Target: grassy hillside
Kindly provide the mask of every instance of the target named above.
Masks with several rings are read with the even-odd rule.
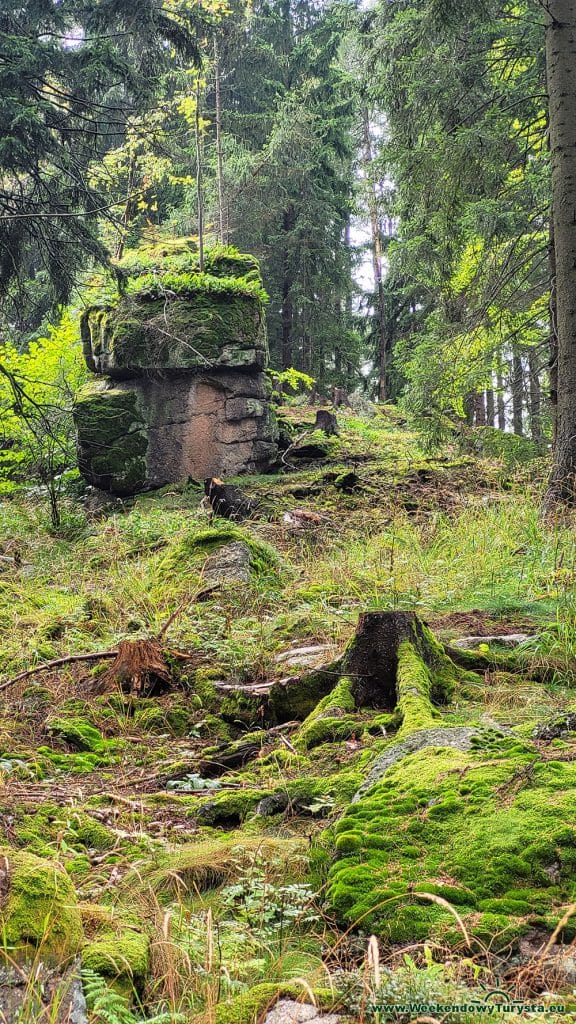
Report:
[[[480,432],[431,456],[387,408],[368,420],[341,413],[339,438],[312,433],[313,409],[290,411],[297,442],[278,475],[236,481],[258,504],[257,514],[241,525],[210,517],[199,485],[176,486],[94,513],[71,495],[64,501],[62,531],[50,532],[44,496],[16,495],[0,504],[0,773],[0,841],[11,870],[11,896],[0,907],[9,956],[82,958],[93,1022],[166,1014],[165,1020],[230,1024],[261,1020],[280,993],[315,1001],[357,1022],[377,1019],[372,1002],[465,1003],[496,987],[534,1001],[571,1003],[570,984],[559,969],[559,944],[572,939],[569,908],[576,898],[572,758],[576,753],[574,681],[575,541],[573,521],[543,521],[538,510],[544,467],[519,440]],[[359,707],[338,667],[328,685],[318,666],[335,666],[365,611],[415,611],[445,645],[463,637],[521,633],[529,637],[512,654],[483,640],[469,664],[455,669],[452,698],[443,704],[421,686],[414,725],[404,707]],[[442,731],[424,748],[414,747],[356,804],[350,802],[380,757],[425,727]],[[132,661],[121,672],[113,652],[151,651],[135,643],[158,637],[156,673],[147,664],[139,693]],[[21,878],[52,871],[53,896],[34,898]],[[446,730],[469,730],[475,741],[463,750],[444,745]],[[324,446],[324,456],[303,467],[297,452],[306,443]],[[61,903],[72,917],[66,943],[58,926]],[[240,582],[229,567],[240,549],[245,555]],[[33,671],[48,662],[77,655],[95,656]],[[428,895],[419,901],[410,894],[423,879]],[[501,865],[486,882],[486,862],[492,857]],[[460,1011],[449,1020],[473,1021],[475,1012]],[[387,1020],[415,1019],[397,1008]],[[541,727],[562,720],[549,737]]]

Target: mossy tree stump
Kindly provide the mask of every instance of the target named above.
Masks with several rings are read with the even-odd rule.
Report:
[[[311,725],[321,720],[325,726],[332,720],[341,719],[361,708],[371,708],[398,713],[403,733],[433,726],[438,715],[435,707],[449,702],[460,678],[469,677],[471,673],[457,667],[426,625],[413,612],[367,612],[360,616],[356,632],[343,656],[331,665],[325,665],[295,681],[273,687],[269,696],[268,708],[273,718],[283,720],[307,716],[302,728],[304,733],[311,733]],[[346,722],[340,721],[338,732],[345,731]]]

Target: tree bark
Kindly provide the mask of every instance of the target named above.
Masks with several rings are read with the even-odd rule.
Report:
[[[372,145],[368,110],[364,107],[362,115],[364,167],[366,182],[366,195],[371,227],[373,272],[376,297],[376,310],[378,345],[378,395],[379,401],[385,402],[388,396],[387,377],[388,335],[386,321],[386,316],[382,261],[382,237],[377,195],[371,177],[371,168],[373,161]]]
[[[495,426],[495,397],[493,388],[491,387],[486,390],[485,396],[486,398],[486,422],[488,426],[493,427]]]
[[[557,319],[556,286],[556,263],[554,241],[554,233],[553,214],[551,210],[550,217],[548,252],[548,258],[550,289],[549,312],[549,396],[550,400],[554,440],[556,435],[558,391],[558,342]]]
[[[204,220],[203,197],[202,188],[203,184],[202,179],[203,170],[202,161],[202,150],[201,127],[200,113],[201,93],[200,75],[198,74],[196,86],[195,133],[197,174],[197,182],[196,186],[197,204],[198,245],[199,255],[199,270],[202,274],[204,270]]]
[[[474,422],[476,426],[482,426],[486,425],[486,413],[485,396],[483,391],[482,391],[475,394],[474,399]]]
[[[475,407],[475,394],[471,392],[464,397],[464,412],[466,424],[471,427],[474,423]]]
[[[540,380],[540,369],[537,349],[531,347],[528,351],[529,391],[529,403],[531,436],[534,441],[539,443],[542,439],[541,391]]]
[[[286,246],[284,257],[284,265],[282,289],[282,308],[281,312],[282,330],[282,369],[286,369],[293,365],[293,308],[291,292],[292,280],[288,252],[288,246]],[[283,214],[283,230],[287,235],[293,230],[296,218],[294,208],[291,204]]]
[[[218,209],[219,241],[225,245],[227,233],[225,222],[224,183],[222,137],[222,114],[220,80],[220,59],[217,39],[215,35],[213,44],[214,52],[215,98],[215,121],[217,168]]]
[[[497,370],[497,417],[498,429],[504,432],[506,429],[506,419],[503,375],[501,369]]]
[[[576,499],[575,481],[576,467],[576,0],[548,0],[544,7],[546,34],[546,59],[552,180],[552,196],[558,349],[557,369],[558,381],[557,423],[553,466],[548,488],[547,500],[574,503]]]
[[[514,433],[518,435],[523,435],[523,369],[521,356],[516,348],[513,352],[510,377],[510,383],[512,395],[513,429]]]

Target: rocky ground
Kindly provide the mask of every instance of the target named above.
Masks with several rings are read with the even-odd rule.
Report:
[[[198,484],[170,487],[128,503],[108,502],[96,493],[63,499],[63,531],[51,535],[42,496],[13,497],[0,504],[0,621],[2,629],[0,735],[0,915],[6,964],[0,977],[0,1003],[7,1021],[66,1020],[129,1024],[146,1019],[204,1024],[443,1020],[472,1023],[491,1003],[519,1000],[509,1018],[560,1020],[575,1008],[576,724],[574,629],[575,542],[572,522],[544,523],[537,510],[542,467],[526,442],[481,431],[430,456],[392,410],[339,413],[339,437],[313,432],[315,410],[296,408],[285,414],[286,449],[278,475],[237,480],[256,505],[250,518],[237,524],[212,516]]]

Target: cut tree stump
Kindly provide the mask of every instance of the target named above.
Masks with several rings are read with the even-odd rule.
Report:
[[[256,512],[256,504],[238,487],[227,483],[217,478],[207,478],[204,482],[204,490],[213,511],[218,516],[237,522],[250,517]]]
[[[317,410],[314,429],[321,430],[328,436],[338,436],[338,427],[336,415],[327,410]]]
[[[357,706],[394,709],[398,700],[397,680],[399,660],[399,649],[403,641],[413,645],[425,664],[431,667],[437,660],[440,647],[433,639],[432,635],[415,613],[399,611],[389,612],[364,612],[359,619],[355,636],[351,642],[344,657],[343,673],[353,679],[352,690]]]

